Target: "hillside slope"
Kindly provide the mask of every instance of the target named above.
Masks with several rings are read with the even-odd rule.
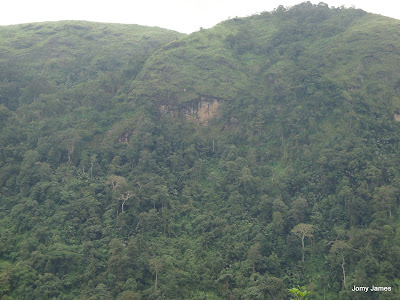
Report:
[[[275,11],[225,21],[210,29],[184,35],[161,29],[122,25],[76,22],[44,23],[1,28],[0,81],[0,298],[8,299],[290,299],[288,289],[302,284],[311,292],[310,299],[395,299],[399,297],[400,256],[399,229],[400,165],[399,161],[400,113],[400,21],[366,13],[362,11],[302,3],[289,9],[280,6]],[[391,292],[353,293],[352,286],[390,286]]]
[[[330,9],[326,6],[314,6],[304,3],[287,11],[283,8],[277,9],[273,14],[267,12],[247,18],[237,18],[226,21],[209,30],[199,31],[166,46],[150,58],[135,83],[135,92],[165,104],[173,105],[199,101],[202,97],[231,102],[239,98],[247,98],[265,102],[270,99],[297,98],[306,98],[329,85],[336,87],[341,90],[336,96],[353,102],[358,97],[369,98],[364,96],[371,88],[378,98],[384,97],[384,91],[378,91],[380,83],[394,92],[400,81],[396,74],[399,67],[398,53],[400,46],[398,40],[400,23],[394,20],[352,9]]]
[[[79,21],[62,21],[6,26],[0,27],[0,75],[2,80],[0,90],[0,102],[11,108],[15,109],[21,101],[30,102],[35,99],[36,95],[50,93],[60,88],[69,88],[73,85],[82,83],[95,78],[101,74],[107,77],[107,72],[113,72],[113,78],[107,80],[112,81],[115,86],[123,83],[114,81],[132,80],[140,70],[147,58],[163,45],[184,35],[183,34],[159,28],[146,27],[137,25],[107,24]],[[23,92],[27,89],[31,89],[33,93]],[[10,92],[14,88],[15,96]]]

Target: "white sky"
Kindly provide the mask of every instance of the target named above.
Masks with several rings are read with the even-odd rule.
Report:
[[[0,25],[5,25],[34,22],[65,20],[82,20],[104,22],[134,24],[163,27],[181,32],[188,33],[199,30],[200,27],[208,28],[231,17],[237,16],[241,17],[264,11],[271,11],[280,5],[291,6],[303,2],[302,0],[139,0],[111,0],[107,1],[101,0],[7,0],[2,0],[0,7]],[[349,7],[353,5],[366,11],[400,19],[400,0],[324,0],[331,6],[342,6]],[[312,4],[318,4],[321,0],[311,0]]]

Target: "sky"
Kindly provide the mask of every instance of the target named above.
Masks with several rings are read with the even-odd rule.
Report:
[[[135,24],[160,27],[174,30],[185,33],[190,33],[203,28],[209,28],[231,17],[242,17],[265,11],[271,11],[280,5],[289,7],[305,1],[299,0],[139,0],[67,0],[3,0],[0,11],[0,25],[6,25],[36,22],[64,20],[83,20],[101,22]],[[396,0],[324,0],[328,5],[338,7],[342,6],[359,8],[369,12],[400,19],[400,1]],[[321,0],[309,2],[317,5]]]

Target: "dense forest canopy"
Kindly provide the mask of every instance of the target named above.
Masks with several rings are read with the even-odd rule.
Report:
[[[291,299],[288,289],[305,285],[311,299],[398,299],[400,278],[399,200],[400,194],[400,21],[354,9],[336,8],[305,2],[290,8],[280,6],[273,11],[225,21],[212,28],[186,35],[164,29],[139,26],[68,21],[39,23],[0,27],[0,299],[11,299]],[[389,292],[353,292],[354,287],[391,287]]]

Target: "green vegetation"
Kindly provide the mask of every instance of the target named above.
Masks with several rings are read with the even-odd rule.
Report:
[[[0,27],[0,299],[17,299],[288,299],[292,296],[314,299],[399,299],[400,270],[399,213],[400,183],[400,74],[400,21],[355,10],[303,3],[288,9],[281,6],[272,12],[224,21],[213,28],[186,35],[158,28],[84,22],[42,23]],[[352,286],[391,286],[391,292],[351,292]]]
[[[289,292],[295,296],[297,298],[291,298],[294,300],[300,300],[302,299],[307,300],[310,298],[306,297],[312,293],[306,291],[305,287],[298,287],[300,288],[295,288],[289,289]]]

